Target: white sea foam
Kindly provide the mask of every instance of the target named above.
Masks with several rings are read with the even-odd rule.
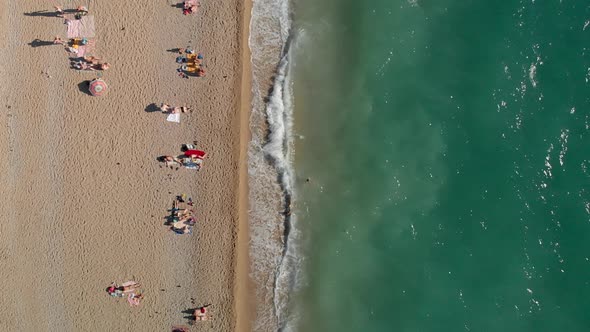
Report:
[[[290,300],[289,296],[298,285],[300,260],[297,248],[299,233],[295,214],[291,213],[291,204],[294,199],[292,160],[292,123],[291,64],[290,60],[291,30],[290,10],[288,0],[255,0],[253,4],[249,43],[252,54],[252,102],[251,125],[252,140],[249,147],[249,183],[250,209],[249,213],[251,237],[250,247],[252,268],[251,277],[255,284],[256,292],[256,319],[253,325],[253,331],[289,331],[294,329],[296,313],[289,311]]]
[[[529,68],[529,77],[531,84],[534,87],[532,88],[536,88],[537,84],[536,78],[537,66],[535,63],[532,63]]]
[[[559,153],[559,162],[562,167],[564,164],[564,159],[567,152],[567,145],[568,141],[569,131],[568,129],[565,129],[561,131],[560,138],[559,140],[561,145],[561,149]]]

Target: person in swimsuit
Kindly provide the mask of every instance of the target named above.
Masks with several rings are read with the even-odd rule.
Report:
[[[157,159],[165,163],[166,167],[170,166],[170,164],[174,164],[175,163],[178,165],[182,165],[182,163],[178,158],[171,156],[162,156]]]
[[[194,319],[197,321],[204,321],[209,319],[208,315],[208,311],[206,307],[207,306],[203,306],[194,310]]]
[[[122,291],[123,293],[127,293],[135,291],[136,289],[141,287],[142,286],[138,283],[134,283],[134,284],[126,286],[120,286],[118,290]]]

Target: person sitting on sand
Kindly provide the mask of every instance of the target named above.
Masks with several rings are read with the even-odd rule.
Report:
[[[175,207],[171,210],[173,214],[173,215],[177,217],[183,216],[189,214],[191,213],[186,211],[188,211],[187,209],[183,209],[176,207]]]
[[[172,328],[172,332],[189,332],[189,328],[187,327],[179,327],[177,326]]]
[[[100,58],[93,56],[84,56],[83,59],[86,62],[92,64],[96,64],[100,63],[101,58]]]

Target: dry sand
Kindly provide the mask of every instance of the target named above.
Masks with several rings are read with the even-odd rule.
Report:
[[[248,71],[242,68],[244,40],[244,3],[240,0],[203,0],[200,13],[184,17],[173,0],[141,2],[110,0],[90,1],[89,8],[96,21],[96,53],[111,64],[111,69],[103,74],[110,88],[106,96],[92,97],[80,91],[81,82],[94,78],[93,73],[81,73],[70,69],[67,55],[61,46],[32,47],[29,43],[36,39],[48,41],[56,35],[65,36],[66,27],[60,18],[23,14],[51,8],[51,2],[9,0],[0,2],[0,119],[4,127],[0,134],[0,144],[4,157],[0,162],[0,277],[4,281],[0,305],[0,331],[168,331],[173,324],[187,324],[183,311],[212,302],[213,321],[194,324],[192,331],[248,331],[247,299],[235,300],[235,294],[246,298],[248,289],[235,281],[247,278],[247,254],[240,254],[240,264],[236,260],[238,247],[247,249],[247,231],[237,225],[246,208],[245,141],[247,137],[248,107],[241,107],[241,102],[248,103]],[[187,236],[174,235],[162,223],[174,196],[185,192],[195,200],[197,223],[194,234]],[[162,169],[155,159],[159,155],[180,153],[181,144],[194,141],[209,154],[202,171]],[[175,54],[165,50],[188,46],[204,53],[208,70],[206,78],[181,79],[176,74]],[[131,279],[141,281],[146,298],[139,308],[130,308],[123,299],[110,298],[104,291],[111,281],[123,282]],[[190,106],[196,111],[182,117],[180,124],[166,122],[163,114],[146,112],[148,105],[162,102]],[[70,0],[61,3],[66,9],[81,4]]]

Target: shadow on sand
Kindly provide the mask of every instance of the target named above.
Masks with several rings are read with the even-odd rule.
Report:
[[[146,107],[144,111],[148,113],[159,112],[161,112],[161,110],[159,106],[157,104],[153,103]]]
[[[184,319],[188,320],[189,324],[191,324],[191,325],[196,321],[194,317],[194,313],[196,309],[189,309],[191,308],[182,311],[182,312],[185,316],[184,315]]]
[[[86,80],[88,81],[83,81],[78,84],[78,87],[80,91],[90,96],[92,96],[92,95],[89,90],[90,81]]]
[[[59,15],[57,12],[53,11],[49,11],[43,10],[45,11],[40,11],[30,12],[24,13],[25,16],[40,17],[59,17]]]
[[[42,10],[43,11],[25,12],[24,14],[25,16],[38,17],[62,17],[61,14],[57,13],[56,11],[52,11]],[[78,11],[75,9],[67,9],[63,11],[64,14],[68,14],[75,13]]]
[[[60,44],[56,44],[52,41],[45,41],[38,39],[36,39],[27,44],[34,48],[38,47],[47,46],[58,45]]]

